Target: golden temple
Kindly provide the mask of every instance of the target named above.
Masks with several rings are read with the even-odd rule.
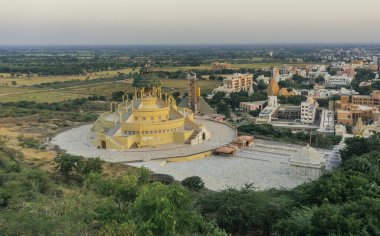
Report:
[[[210,138],[210,134],[204,126],[195,123],[192,109],[177,107],[175,99],[171,96],[162,92],[160,82],[151,78],[138,76],[133,82],[134,92],[133,97],[130,101],[125,93],[122,103],[112,103],[110,111],[103,114],[98,118],[94,125],[94,129],[96,136],[94,143],[98,148],[109,149],[122,150],[145,147],[154,147],[158,145],[175,143],[192,145],[201,143]]]

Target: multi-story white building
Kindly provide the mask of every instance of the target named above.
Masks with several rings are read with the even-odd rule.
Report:
[[[329,86],[345,86],[350,84],[353,78],[346,75],[347,74],[344,74],[340,75],[328,76],[325,81],[325,84]]]
[[[339,88],[341,89],[318,89],[308,90],[308,91],[307,95],[312,96],[315,98],[320,98],[325,99],[331,97],[335,95],[347,95],[352,96],[350,95],[355,95],[359,94],[359,93],[352,89],[347,89],[343,87]]]
[[[257,77],[257,82],[262,81],[266,84],[268,85],[270,81],[271,77],[266,77],[263,75],[261,75]]]
[[[270,123],[274,114],[278,112],[279,105],[278,102],[277,96],[268,96],[268,103],[266,107],[260,112],[258,120],[259,120],[259,123]]]
[[[318,130],[318,132],[325,133],[333,133],[335,128],[335,122],[334,115],[334,111],[326,109],[323,109],[322,112],[320,120],[320,126]]]
[[[301,103],[301,123],[308,124],[313,124],[315,120],[317,110],[318,106],[318,102],[317,102],[310,96],[309,96],[306,101]]]

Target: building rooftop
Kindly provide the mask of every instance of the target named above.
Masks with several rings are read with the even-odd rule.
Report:
[[[265,101],[261,101],[247,102],[242,102],[239,104],[253,105],[259,104],[263,104],[267,103],[267,100],[263,100]]]
[[[222,146],[224,147],[221,147],[215,150],[215,152],[220,153],[229,154],[234,153],[236,152],[236,148],[232,147]]]

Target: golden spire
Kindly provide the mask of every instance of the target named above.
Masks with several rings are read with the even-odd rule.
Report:
[[[278,83],[277,83],[275,78],[272,78],[270,81],[267,91],[267,95],[270,96],[274,96],[278,95],[279,91],[279,88]]]

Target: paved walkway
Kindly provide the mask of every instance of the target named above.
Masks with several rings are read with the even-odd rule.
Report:
[[[94,137],[94,133],[91,130],[92,125],[86,125],[76,128],[74,128],[59,134],[52,139],[52,144],[57,145],[68,153],[74,155],[78,155],[86,157],[98,157],[106,161],[115,162],[149,161],[149,160],[173,157],[184,156],[214,149],[230,142],[236,136],[236,131],[225,124],[206,120],[198,120],[197,122],[202,124],[207,127],[211,134],[211,139],[204,142],[204,143],[192,146],[183,144],[175,144],[161,145],[155,148],[154,147],[148,148],[135,149],[126,151],[117,151],[101,149],[98,149],[90,143]]]
[[[207,188],[217,191],[231,187],[239,188],[247,184],[252,184],[256,189],[260,190],[272,188],[292,188],[308,180],[300,177],[290,175],[290,168],[288,164],[289,155],[276,153],[270,153],[256,150],[256,146],[240,151],[236,156],[230,157],[213,156],[188,162],[179,162],[167,163],[163,161],[154,160],[140,163],[127,163],[130,165],[138,167],[143,166],[150,169],[156,173],[162,173],[171,175],[179,181],[191,176],[198,176],[202,178]]]

